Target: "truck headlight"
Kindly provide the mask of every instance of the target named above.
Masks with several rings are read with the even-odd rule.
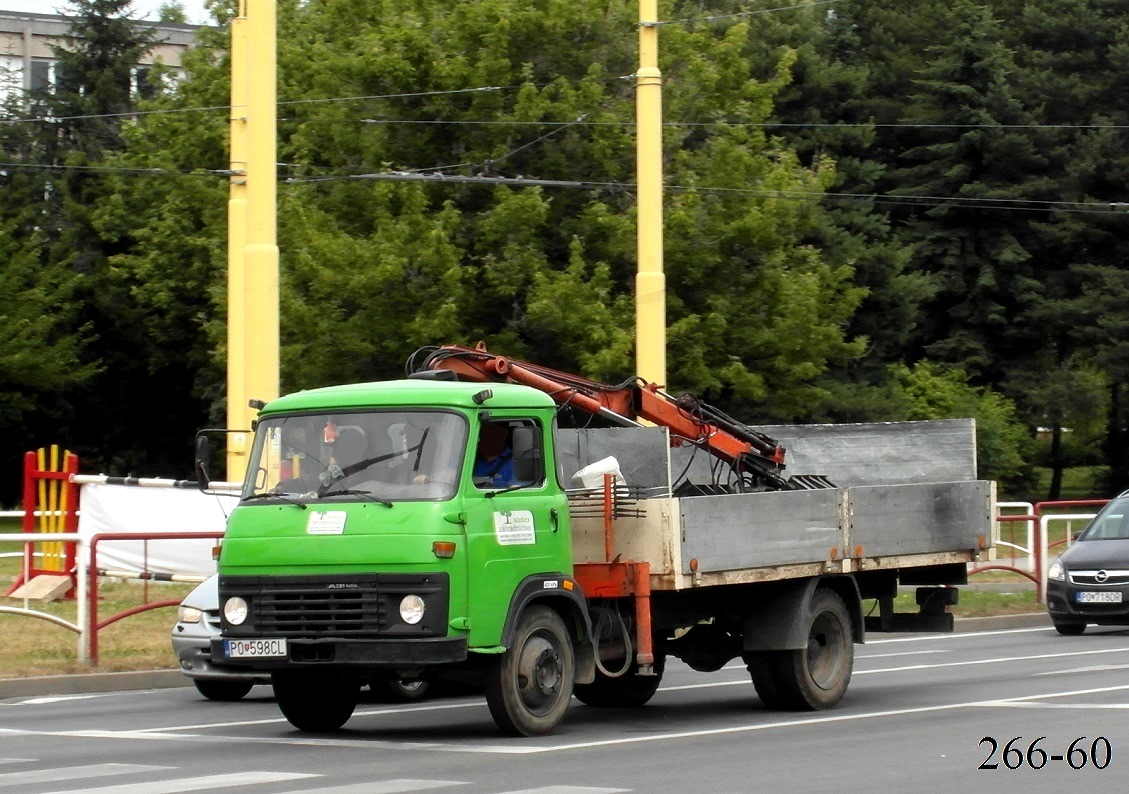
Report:
[[[224,617],[230,625],[241,625],[248,618],[249,608],[247,603],[242,597],[232,597],[227,599],[223,607]]]
[[[417,624],[422,620],[425,610],[425,604],[422,598],[415,594],[406,596],[400,601],[399,612],[401,617],[404,622],[411,625]]]
[[[1056,560],[1050,567],[1048,571],[1048,578],[1057,581],[1065,581],[1065,576],[1064,567],[1060,561]]]
[[[178,607],[177,616],[177,621],[184,623],[197,623],[201,622],[204,616],[204,611],[196,608],[182,605]]]

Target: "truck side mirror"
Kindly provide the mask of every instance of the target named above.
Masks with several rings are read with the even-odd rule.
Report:
[[[516,482],[539,483],[544,479],[544,462],[539,428],[531,426],[521,426],[513,428],[511,441],[513,454],[514,475]]]
[[[198,486],[201,491],[206,491],[210,483],[210,478],[208,472],[210,460],[210,443],[208,438],[201,434],[196,436],[195,443],[195,469]]]

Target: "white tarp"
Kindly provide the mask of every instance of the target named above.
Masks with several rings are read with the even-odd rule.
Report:
[[[94,535],[141,533],[153,534],[212,531],[223,533],[227,515],[239,500],[235,495],[205,494],[193,489],[86,483],[81,486],[78,529],[85,553],[89,554],[89,542]],[[212,557],[212,549],[218,541],[214,539],[158,539],[145,541],[99,539],[96,566],[99,570],[142,571],[168,574],[209,575],[216,572],[216,564]]]

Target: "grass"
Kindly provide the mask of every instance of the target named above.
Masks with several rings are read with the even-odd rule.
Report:
[[[177,668],[177,662],[171,649],[170,636],[175,617],[175,607],[154,609],[130,616],[110,625],[98,632],[99,664],[95,669],[79,662],[79,634],[41,618],[0,613],[0,679],[32,676]],[[149,603],[182,598],[193,588],[193,584],[150,582],[125,582],[102,579],[99,584],[98,619],[102,621],[125,610]],[[27,608],[59,617],[74,625],[77,620],[77,601],[60,600],[50,603],[30,601]],[[0,558],[0,593],[6,592],[19,574],[21,562],[18,558]],[[0,606],[22,609],[25,605],[22,599],[0,598]],[[2,544],[0,554],[20,548],[14,544]]]

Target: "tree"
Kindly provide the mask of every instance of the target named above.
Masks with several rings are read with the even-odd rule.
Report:
[[[131,91],[134,67],[156,41],[150,30],[136,26],[129,17],[130,3],[123,0],[76,0],[63,9],[73,16],[71,28],[55,51],[55,83],[31,98],[25,116],[4,131],[5,159],[17,165],[3,176],[6,188],[0,218],[13,238],[15,265],[6,277],[29,297],[22,312],[53,306],[40,320],[26,322],[17,342],[44,344],[43,353],[29,360],[23,347],[12,353],[22,361],[14,384],[26,384],[42,391],[5,415],[3,422],[22,426],[26,432],[5,437],[2,458],[11,467],[29,444],[59,442],[77,452],[94,469],[157,465],[166,458],[159,442],[150,453],[151,428],[160,425],[159,397],[166,386],[138,353],[151,341],[143,336],[141,317],[131,299],[130,287],[110,265],[110,259],[128,249],[132,239],[126,234],[101,235],[96,220],[99,205],[114,198],[107,166],[108,158],[125,147],[123,132],[135,107]],[[4,481],[18,488],[18,476]]]
[[[904,420],[927,420],[971,417],[976,420],[978,478],[1002,480],[1005,487],[1018,485],[1028,487],[1030,478],[1030,437],[1024,425],[1017,416],[1014,403],[999,393],[970,385],[967,372],[923,360],[912,367],[897,364],[892,367],[894,386],[891,396],[890,414]]]

